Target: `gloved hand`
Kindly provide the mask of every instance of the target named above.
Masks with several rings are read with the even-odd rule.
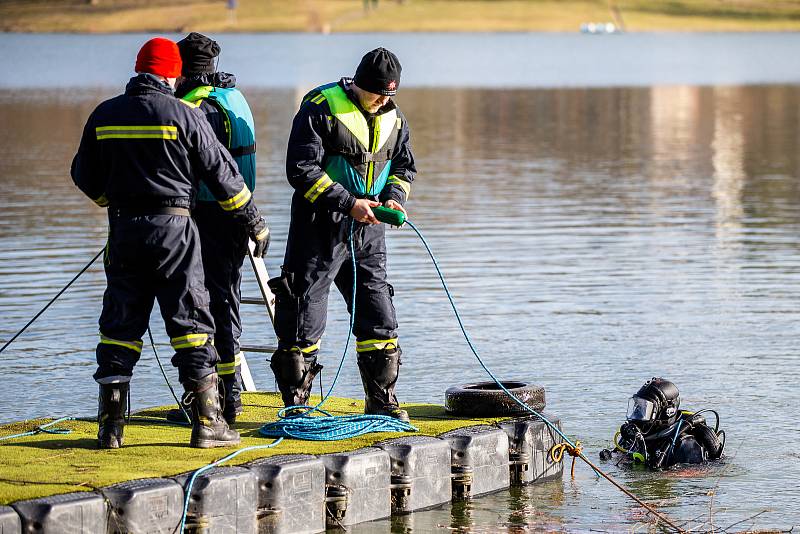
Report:
[[[248,231],[248,235],[255,245],[252,253],[253,257],[263,257],[267,252],[270,241],[270,232],[263,217],[259,217],[256,221],[249,226]]]

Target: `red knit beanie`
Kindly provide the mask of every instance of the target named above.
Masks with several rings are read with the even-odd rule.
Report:
[[[156,37],[146,42],[138,52],[135,67],[135,71],[141,73],[149,73],[158,75],[168,78],[176,78],[180,76],[182,65],[180,53],[176,43],[171,40],[160,37]]]

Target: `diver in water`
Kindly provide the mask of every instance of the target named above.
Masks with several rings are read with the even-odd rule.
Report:
[[[670,381],[655,377],[645,383],[629,401],[626,421],[614,436],[615,450],[634,463],[641,463],[653,469],[661,469],[680,463],[696,464],[721,458],[725,443],[725,432],[719,429],[719,416],[716,411],[706,409],[694,412],[680,410],[680,396],[677,387]],[[713,413],[716,420],[713,428],[706,423],[704,413]],[[601,459],[611,459],[611,451],[605,450],[601,452]]]

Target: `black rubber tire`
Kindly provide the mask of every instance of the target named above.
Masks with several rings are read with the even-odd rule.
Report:
[[[445,393],[445,408],[449,414],[472,417],[491,417],[531,415],[511,398],[493,381],[488,381],[461,385],[448,388]],[[501,383],[517,398],[535,411],[540,412],[545,408],[545,391],[543,387],[522,381],[508,380]]]

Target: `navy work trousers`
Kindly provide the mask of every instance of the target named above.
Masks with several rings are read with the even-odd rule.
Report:
[[[158,300],[163,319],[175,353],[171,363],[179,369],[179,381],[199,380],[213,372],[218,359],[213,343],[214,324],[209,308],[209,294],[205,287],[198,232],[192,217],[175,215],[151,215],[137,216],[121,215],[110,209],[109,214],[109,237],[104,261],[107,283],[99,324],[101,339],[96,352],[98,368],[93,378],[100,383],[129,382],[142,350],[142,338],[148,326],[154,300]]]
[[[335,283],[352,314],[353,270],[348,242],[352,218],[340,213],[314,209],[304,198],[295,196],[285,258],[281,276],[287,292],[277,291],[275,324],[280,348],[288,349],[297,346],[308,356],[315,355],[326,324],[328,299],[331,283]],[[395,309],[392,302],[393,288],[387,281],[386,266],[385,224],[369,225],[356,222],[353,226],[353,239],[356,263],[356,306],[353,333],[357,339],[357,350],[382,348],[385,341],[392,340],[395,345],[397,324]]]
[[[201,202],[197,203],[193,216],[200,234],[205,283],[210,295],[210,309],[216,327],[214,344],[219,356],[218,373],[222,379],[231,384],[238,392],[241,388],[240,348],[241,322],[240,312],[242,269],[244,258],[247,253],[248,235],[245,227],[238,223],[215,202]]]

